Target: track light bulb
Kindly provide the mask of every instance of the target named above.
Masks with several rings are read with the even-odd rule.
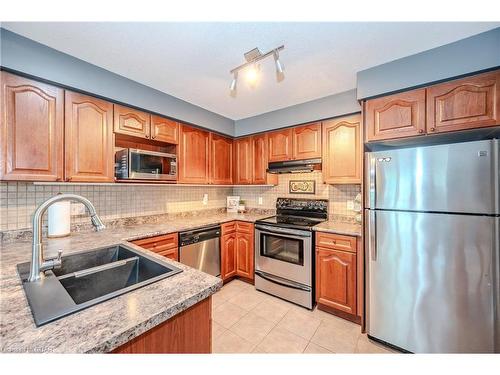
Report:
[[[233,79],[230,86],[230,92],[231,96],[235,97],[236,96],[237,82],[238,74],[237,70],[234,74]]]
[[[254,87],[256,84],[259,78],[259,71],[258,66],[254,65],[252,65],[247,69],[245,77],[247,82],[249,83],[251,87]]]
[[[274,54],[273,52],[275,62],[276,72],[277,81],[279,82],[283,80],[284,78],[284,68],[279,59],[279,55],[278,51],[274,51]]]

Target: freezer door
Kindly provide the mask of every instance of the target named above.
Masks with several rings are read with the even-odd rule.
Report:
[[[486,353],[495,352],[495,305],[499,295],[494,275],[498,272],[493,265],[498,256],[498,217],[366,210],[368,282],[367,289],[367,330],[369,335],[414,353]]]
[[[481,141],[373,152],[367,154],[366,162],[367,184],[366,207],[393,210],[409,210],[413,211],[494,214],[500,214],[499,197],[499,142],[495,140]]]

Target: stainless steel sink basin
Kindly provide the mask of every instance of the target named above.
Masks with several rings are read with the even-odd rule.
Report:
[[[77,253],[62,257],[62,267],[52,271],[47,271],[43,279],[36,282],[27,282],[30,263],[17,264],[18,272],[23,281],[23,285],[36,325],[40,326],[62,317],[149,284],[174,275],[183,271],[178,268],[124,245],[117,245],[84,252]]]

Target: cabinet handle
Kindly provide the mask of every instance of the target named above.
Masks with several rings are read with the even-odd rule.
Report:
[[[151,139],[155,139],[155,136],[152,136]]]
[[[419,129],[419,131],[417,131],[421,134],[425,132],[424,131],[423,129]]]
[[[437,130],[433,127],[431,127],[430,130],[431,132],[435,132],[433,131]]]
[[[149,135],[144,135],[146,136],[144,137],[148,139],[149,137]]]

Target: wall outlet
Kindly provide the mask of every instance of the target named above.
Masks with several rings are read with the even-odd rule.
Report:
[[[348,200],[347,203],[347,209],[349,210],[353,210],[354,208],[354,201],[352,200]]]
[[[71,203],[70,208],[70,212],[72,216],[76,216],[85,215],[86,213],[86,207],[81,203]]]
[[[258,197],[258,205],[263,205],[263,197]]]
[[[205,193],[203,196],[203,205],[207,205],[208,203],[208,194]]]

